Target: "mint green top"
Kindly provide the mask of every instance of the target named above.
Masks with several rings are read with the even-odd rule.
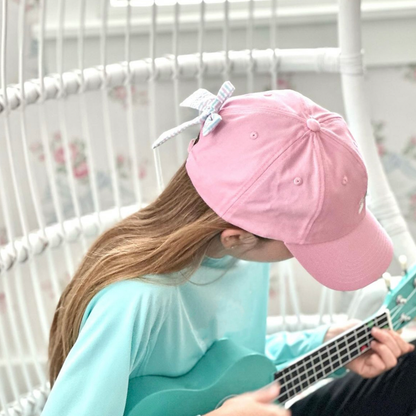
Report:
[[[266,323],[268,303],[270,263],[250,262],[227,256],[218,259],[206,257],[201,266],[187,283],[177,286],[163,286],[144,282],[137,279],[112,283],[97,293],[90,301],[84,313],[78,338],[66,359],[40,416],[123,416],[130,378],[147,375],[179,376],[189,371],[204,354],[215,340],[226,337],[255,351],[266,354],[279,367],[321,345],[328,326],[323,326],[316,329],[294,333],[280,332],[266,337]]]

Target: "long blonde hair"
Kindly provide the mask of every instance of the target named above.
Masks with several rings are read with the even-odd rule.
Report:
[[[200,265],[206,253],[209,244],[213,238],[227,228],[237,228],[220,218],[202,199],[196,191],[186,171],[184,162],[159,197],[146,207],[122,220],[99,236],[93,243],[79,265],[71,281],[63,291],[56,309],[51,327],[48,353],[49,363],[49,380],[52,387],[70,350],[78,337],[80,326],[85,309],[96,293],[113,282],[139,278],[144,279],[147,274],[159,275],[173,273],[172,279],[162,275],[158,283],[166,285],[178,285],[187,282]],[[184,269],[185,273],[174,273]]]

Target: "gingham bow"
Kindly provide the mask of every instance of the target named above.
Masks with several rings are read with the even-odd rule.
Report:
[[[163,133],[152,145],[152,149],[154,149],[166,141],[180,133],[190,126],[204,123],[202,131],[202,135],[206,135],[214,129],[222,119],[218,113],[227,99],[233,94],[235,87],[228,81],[224,82],[216,96],[204,89],[199,89],[192,94],[181,103],[180,106],[194,108],[200,111],[200,115],[192,120],[184,123]]]

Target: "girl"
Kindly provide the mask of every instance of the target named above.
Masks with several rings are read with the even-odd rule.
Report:
[[[217,96],[200,89],[181,104],[200,110],[197,118],[165,133],[154,143],[154,148],[192,124],[202,124],[198,138],[190,141],[188,158],[155,201],[104,232],[91,246],[59,300],[50,331],[49,360],[50,394],[43,411],[42,416],[122,416],[128,399],[130,378],[148,375],[180,376],[192,369],[216,339],[226,337],[239,344],[266,355],[279,367],[313,349],[355,323],[293,333],[278,333],[265,337],[270,262],[283,261],[294,256],[322,284],[337,290],[354,290],[370,284],[386,270],[392,259],[392,243],[365,205],[367,173],[354,140],[341,116],[326,110],[294,90],[282,90],[231,97],[235,87],[226,81]],[[414,347],[390,330],[374,330],[373,349],[346,366],[353,372],[292,405],[292,415],[407,415],[416,410],[414,374],[416,369]],[[251,416],[286,415],[290,413],[273,403],[278,395],[278,387],[272,383],[270,387],[231,398],[208,416]],[[395,394],[386,395],[387,385]],[[397,382],[391,379],[397,374],[401,374]]]

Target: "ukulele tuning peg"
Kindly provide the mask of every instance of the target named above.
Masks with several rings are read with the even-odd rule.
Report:
[[[402,314],[400,318],[401,322],[407,322],[411,320],[412,318],[405,314]]]
[[[383,272],[382,278],[383,278],[385,283],[388,290],[389,291],[391,291],[391,274],[389,272],[385,272],[384,274]]]
[[[403,296],[399,295],[400,296],[397,296],[396,300],[396,304],[398,305],[402,304],[406,304],[407,301],[406,300]]]
[[[402,269],[402,273],[404,276],[407,272],[407,256],[405,255],[400,255],[398,259]]]

